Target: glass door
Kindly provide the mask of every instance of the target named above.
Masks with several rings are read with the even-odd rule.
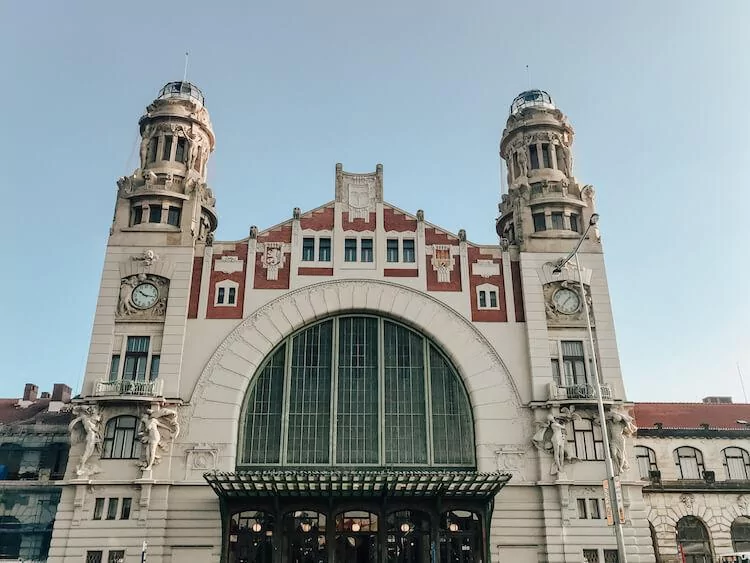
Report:
[[[336,532],[335,559],[336,563],[378,563],[378,520],[377,515],[364,511],[349,511],[339,514],[336,518]]]
[[[387,518],[386,557],[388,563],[427,563],[431,562],[430,553],[430,521],[428,515],[419,511],[404,510],[389,514]]]
[[[328,563],[328,547],[326,541],[326,518],[324,514],[311,511],[297,511],[284,515],[284,530],[285,558],[284,563]]]
[[[273,557],[273,518],[266,513],[258,511],[245,511],[232,515],[230,522],[230,528],[228,556],[229,563],[272,563]]]
[[[477,514],[469,511],[454,510],[441,514],[440,525],[440,563],[482,563],[482,555],[481,528],[479,519]]]

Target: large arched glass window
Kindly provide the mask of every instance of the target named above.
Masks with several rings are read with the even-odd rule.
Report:
[[[246,401],[240,465],[401,465],[474,466],[473,425],[468,397],[457,372],[437,347],[422,335],[398,323],[377,316],[338,316],[310,326],[289,337],[276,348],[255,377]]]
[[[723,450],[724,462],[727,480],[746,480],[750,478],[750,454],[744,449],[736,447],[728,447]]]
[[[701,479],[703,471],[705,470],[702,453],[698,449],[687,446],[683,446],[674,450],[674,454],[675,464],[677,465],[680,479]]]
[[[744,516],[740,516],[733,521],[730,531],[734,552],[745,552],[750,551],[750,517]]]
[[[712,553],[709,533],[702,521],[696,517],[692,516],[685,516],[678,521],[677,526],[677,537],[678,543],[683,559],[684,563],[712,563]]]

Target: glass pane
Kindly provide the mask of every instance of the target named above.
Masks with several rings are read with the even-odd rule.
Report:
[[[173,137],[171,136],[164,136],[162,160],[170,160],[171,154],[172,145],[172,141]]]
[[[539,213],[537,214],[533,214],[533,218],[534,228],[535,232],[543,231],[546,230],[546,219],[544,213]]]
[[[319,261],[330,261],[331,242],[331,238],[320,238],[319,241]]]
[[[337,406],[337,419],[336,462],[345,464],[362,463],[377,463],[379,459],[378,386],[378,322],[376,318],[342,318],[339,322],[339,355]]]
[[[289,400],[289,424],[287,454],[286,462],[291,463],[329,463],[332,353],[332,320],[314,326],[304,331],[293,339]]]
[[[120,355],[113,355],[112,358],[110,370],[110,374],[109,381],[116,381],[117,379],[118,372],[120,360]]]
[[[387,262],[399,262],[399,239],[387,239]]]
[[[244,463],[278,463],[280,459],[280,450],[284,372],[286,346],[282,345],[272,357],[259,375],[250,395],[247,409],[245,433]]]
[[[127,340],[127,352],[148,352],[149,344],[149,336],[140,337],[136,337],[130,336]]]
[[[361,239],[361,262],[373,262],[373,239]]]
[[[344,258],[346,262],[355,262],[357,258],[357,240],[348,238],[349,239],[345,239],[345,254]]]
[[[304,261],[314,261],[314,249],[315,239],[310,237],[303,238],[302,259]]]
[[[434,462],[441,464],[471,464],[473,460],[473,430],[469,404],[458,375],[446,360],[434,347],[430,345],[430,367]]]
[[[160,363],[160,355],[153,355],[152,357],[150,371],[150,380],[154,380],[158,378],[159,369]]]
[[[411,263],[415,262],[415,245],[414,240],[410,239],[406,239],[402,241],[403,247],[403,262]]]
[[[385,421],[384,430],[386,463],[427,463],[424,367],[423,338],[404,327],[385,321],[384,325],[385,389]]]

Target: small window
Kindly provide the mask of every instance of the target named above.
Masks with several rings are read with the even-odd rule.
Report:
[[[536,213],[532,215],[533,219],[534,227],[535,232],[546,231],[546,219],[544,213]]]
[[[123,372],[122,377],[123,380],[145,380],[146,366],[150,341],[150,337],[146,336],[142,337],[129,336],[127,340],[127,345]]]
[[[583,549],[583,555],[585,563],[599,563],[599,551],[596,549]]]
[[[324,262],[329,262],[331,259],[331,239],[327,237],[319,239],[319,261]]]
[[[303,237],[302,257],[302,261],[314,261],[315,249],[315,239],[311,237]]]
[[[116,381],[118,378],[118,374],[120,362],[120,356],[121,355],[117,354],[112,356],[110,368],[109,381]]]
[[[132,498],[123,498],[121,509],[120,519],[125,520],[129,519],[131,510],[132,502]]]
[[[565,228],[564,225],[563,212],[554,212],[551,214],[552,228],[556,230],[562,230]]]
[[[356,262],[357,256],[357,239],[351,238],[346,238],[345,243],[344,256],[345,262]]]
[[[637,445],[639,446],[635,446],[635,456],[639,471],[639,475],[642,480],[650,480],[650,471],[654,471],[659,470],[656,461],[655,452],[649,447]]]
[[[551,359],[551,364],[552,370],[553,380],[557,385],[561,385],[560,367],[559,360],[556,358]]]
[[[490,290],[489,295],[490,308],[497,308],[498,306],[497,293],[496,291],[491,291]]]
[[[750,454],[744,449],[736,447],[728,447],[723,450],[724,458],[724,464],[728,480],[746,480],[750,478]]]
[[[175,160],[178,162],[184,163],[186,160],[186,140],[183,136],[177,140]]]
[[[180,226],[180,222],[181,210],[179,207],[173,206],[168,207],[168,218],[167,220],[168,224],[175,226]]]
[[[220,286],[219,290],[219,294],[217,298],[216,297],[216,302],[220,305],[224,305],[224,299],[226,296],[226,288]]]
[[[404,239],[403,242],[403,262],[408,263],[415,263],[415,241],[412,239]]]
[[[149,223],[161,223],[162,217],[162,209],[161,204],[153,204],[149,206]]]
[[[85,563],[102,563],[102,550],[96,551],[87,551],[86,554]]]
[[[361,262],[373,262],[373,239],[361,239]]]
[[[131,207],[131,226],[136,225],[142,223],[143,219],[143,207],[139,205]]]
[[[479,307],[482,308],[486,308],[487,306],[487,300],[486,291],[480,291],[479,294]]]
[[[110,550],[108,554],[108,563],[124,563],[125,550]]]
[[[548,143],[542,143],[543,168],[553,168],[551,159],[550,146]]]
[[[576,213],[571,213],[570,216],[570,229],[571,231],[575,231],[576,233],[581,232],[577,229],[579,229],[578,224],[578,214]]]
[[[563,363],[565,378],[565,385],[569,386],[576,385],[582,385],[586,384],[586,374],[584,356],[583,343],[580,341],[561,341]]]
[[[575,452],[576,458],[583,461],[604,461],[603,439],[600,426],[593,424],[592,420],[588,419],[581,419],[572,421],[573,432],[569,434],[569,440],[570,449]]]
[[[160,355],[153,355],[151,359],[150,374],[150,380],[156,380],[158,377],[160,362]]]
[[[387,262],[393,263],[399,261],[399,239],[387,239]]]
[[[236,288],[234,287],[229,287],[228,290],[228,304],[233,305],[236,303]]]
[[[498,309],[498,295],[496,287],[490,284],[482,284],[476,288],[477,292],[477,297],[478,309]]]
[[[155,162],[157,153],[158,143],[158,137],[153,137],[149,142],[148,148],[147,163],[151,163]]]
[[[607,549],[603,549],[604,557],[604,563],[619,563],[619,555],[617,550]]]
[[[531,165],[531,169],[536,169],[540,168],[539,156],[536,143],[529,146],[530,161]]]
[[[580,519],[588,519],[587,506],[586,499],[577,499],[578,517]]]
[[[116,519],[118,512],[119,498],[109,498],[107,510],[107,514],[106,519],[108,520],[112,520]]]
[[[601,519],[599,499],[589,499],[589,505],[590,511],[589,510],[590,518],[595,519]]]
[[[100,520],[102,517],[105,502],[105,498],[96,498],[94,507],[93,516],[93,520]]]
[[[171,136],[164,136],[164,143],[162,155],[162,160],[171,160],[172,142],[173,137]]]

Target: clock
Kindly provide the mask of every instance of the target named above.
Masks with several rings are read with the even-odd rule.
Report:
[[[568,288],[560,288],[552,297],[552,301],[557,311],[564,314],[570,315],[575,313],[580,309],[581,300],[578,292]]]
[[[158,291],[157,287],[150,283],[141,283],[134,288],[131,298],[133,305],[140,309],[147,309],[153,306],[156,302],[158,298]]]

